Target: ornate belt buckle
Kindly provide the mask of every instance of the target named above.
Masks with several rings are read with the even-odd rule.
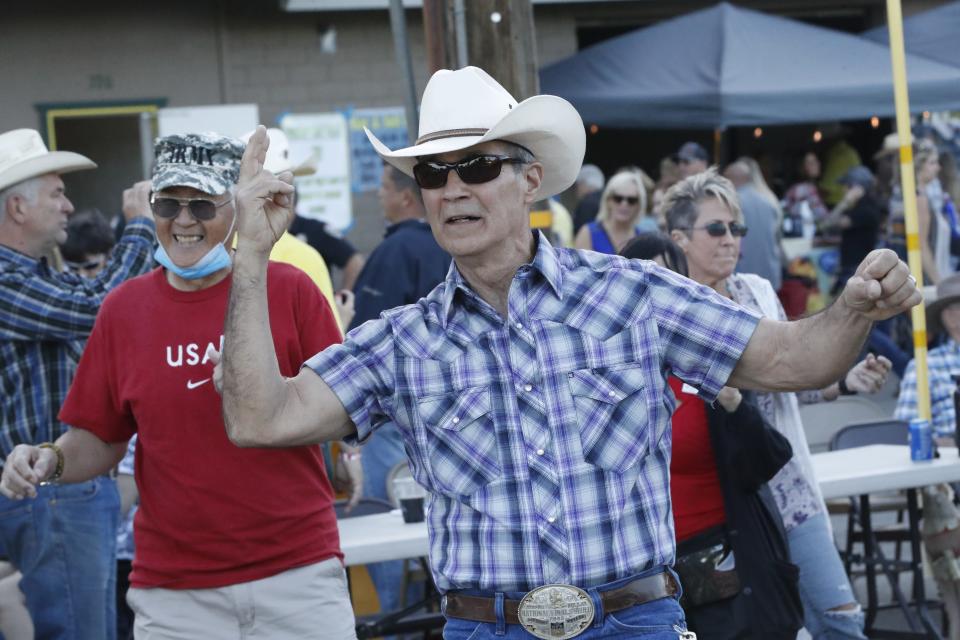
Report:
[[[595,616],[595,609],[592,599],[584,590],[570,585],[558,584],[551,584],[539,587],[527,593],[520,602],[518,608],[518,618],[524,629],[536,637],[545,640],[565,640],[577,636],[590,626]]]

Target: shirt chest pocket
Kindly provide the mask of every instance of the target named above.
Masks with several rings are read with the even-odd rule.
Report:
[[[459,496],[472,495],[498,478],[501,472],[496,429],[492,413],[490,391],[488,387],[475,387],[418,400],[417,411],[424,427],[429,473],[435,490],[446,495]]]
[[[654,435],[650,425],[649,407],[644,391],[646,384],[645,374],[637,364],[601,368],[576,370],[568,373],[568,383],[576,410],[581,444],[585,461],[593,465],[609,471],[624,472],[639,463],[651,448]]]

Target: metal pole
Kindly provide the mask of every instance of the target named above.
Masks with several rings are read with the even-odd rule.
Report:
[[[408,135],[410,144],[414,143],[418,136],[417,91],[412,69],[411,55],[407,40],[404,10],[401,0],[390,0],[390,19],[395,48],[395,53],[406,86],[405,107]]]
[[[468,46],[466,20],[466,15],[465,0],[454,0],[454,20],[456,36],[457,58],[457,64],[458,68],[462,68],[468,65]]]
[[[899,151],[901,183],[906,227],[906,240],[910,270],[918,284],[923,282],[917,210],[915,178],[912,151],[912,141],[903,34],[902,17],[900,0],[886,0],[896,113],[896,124],[900,147]],[[917,380],[916,385],[918,416],[929,421],[931,417],[927,361],[927,341],[925,315],[925,304],[921,303],[911,310],[913,326],[914,352]]]
[[[148,179],[151,177],[154,158],[153,148],[154,138],[154,114],[147,112],[141,112],[139,115],[139,128],[140,150],[142,173],[142,179]]]

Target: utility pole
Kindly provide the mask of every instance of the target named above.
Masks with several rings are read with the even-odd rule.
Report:
[[[467,64],[481,67],[502,84],[518,101],[539,93],[538,70],[536,51],[536,37],[531,0],[423,0],[423,10],[429,72],[442,68],[455,69]]]
[[[470,0],[467,4],[466,21],[467,43],[469,63],[482,68],[495,78],[519,101],[539,93],[539,85],[536,46],[536,37],[531,0]]]
[[[452,0],[423,0],[423,19],[428,72],[428,76],[440,69],[454,69],[458,68],[456,57],[457,43]]]

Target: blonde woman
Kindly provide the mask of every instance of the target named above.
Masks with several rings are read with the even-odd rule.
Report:
[[[925,279],[935,285],[944,277],[950,274],[950,227],[938,207],[933,204],[929,196],[928,188],[938,176],[940,171],[939,156],[936,146],[931,141],[923,140],[914,145],[914,168],[917,185],[918,234],[921,247],[921,260]]]
[[[647,204],[646,191],[642,178],[637,172],[625,171],[614,175],[608,182],[603,192],[596,220],[581,227],[576,236],[574,246],[578,249],[587,249],[609,254],[614,254],[639,233],[658,230],[654,219],[646,216]]]

